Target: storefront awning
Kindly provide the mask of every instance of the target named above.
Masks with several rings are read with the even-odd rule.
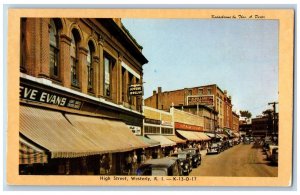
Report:
[[[74,115],[67,115],[68,120],[59,112],[24,106],[20,106],[20,133],[37,144],[45,148],[51,152],[51,158],[69,158],[85,156],[98,154],[118,152],[127,151],[138,148],[148,147],[150,145],[147,145],[137,138],[125,124],[119,121],[104,120],[99,118]]]
[[[194,132],[201,140],[202,141],[207,141],[212,139],[205,134],[206,133],[200,132]]]
[[[43,163],[47,163],[48,161],[48,157],[45,151],[39,147],[30,143],[24,139],[20,137],[19,138],[19,164],[26,164]]]
[[[195,133],[191,131],[177,130],[176,130],[179,134],[185,138],[190,141],[201,141],[201,139],[195,134],[193,134]]]
[[[160,142],[161,147],[164,147],[176,145],[176,143],[170,140],[164,136],[160,135],[147,135],[148,138],[149,136],[149,138],[157,141]]]
[[[215,136],[215,134],[213,133],[204,133],[211,138],[214,138]],[[223,138],[217,134],[216,135],[217,138]]]
[[[165,135],[165,137],[172,141],[176,143],[184,143],[187,141],[182,139],[181,139],[175,135]]]
[[[153,140],[143,136],[136,136],[144,142],[150,145],[149,147],[155,147],[160,145],[160,142],[158,141]]]
[[[220,136],[222,138],[228,138],[228,136],[224,134],[218,134],[218,136]]]

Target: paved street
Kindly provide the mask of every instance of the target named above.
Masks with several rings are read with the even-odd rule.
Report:
[[[212,154],[204,156],[202,160],[202,164],[191,172],[189,176],[231,176],[254,177],[276,177],[278,174],[278,167],[272,165],[267,161],[265,159],[266,157],[261,148],[257,148],[252,144],[247,145],[243,144],[239,144],[219,154]]]

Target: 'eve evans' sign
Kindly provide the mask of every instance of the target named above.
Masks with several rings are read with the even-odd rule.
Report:
[[[80,109],[82,104],[82,102],[68,97],[59,95],[55,93],[39,89],[31,87],[32,86],[27,86],[23,84],[21,84],[20,87],[20,98],[23,99],[39,102],[44,103],[56,105],[60,106],[65,107],[76,109]]]
[[[133,85],[129,86],[129,94],[130,96],[134,96],[143,95],[143,89],[142,85]]]

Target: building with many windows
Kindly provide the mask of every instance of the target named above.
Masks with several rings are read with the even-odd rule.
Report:
[[[161,87],[158,87],[158,91],[153,91],[153,95],[145,99],[145,105],[151,107],[163,110],[169,110],[173,106],[177,108],[181,107],[184,109],[188,107],[188,111],[194,112],[203,113],[198,111],[200,110],[209,110],[206,108],[210,108],[212,110],[210,115],[205,116],[211,118],[207,121],[217,121],[215,126],[211,124],[212,128],[223,129],[231,130],[233,124],[232,117],[232,109],[231,96],[228,95],[226,90],[222,90],[215,84],[211,84],[213,85],[208,85],[189,88],[180,89],[172,91],[164,91],[163,93]],[[195,109],[191,109],[192,106]]]
[[[143,65],[148,62],[142,52],[142,48],[132,37],[123,25],[120,19],[76,18],[22,18],[20,40],[21,45],[20,82],[20,174],[103,174],[122,174],[123,162],[126,153],[150,146],[135,135],[134,133],[140,134],[143,127],[142,96],[129,96],[128,87],[135,84],[143,85]],[[108,159],[105,164],[101,163],[103,159]]]

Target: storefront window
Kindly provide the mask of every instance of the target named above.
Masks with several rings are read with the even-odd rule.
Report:
[[[161,131],[162,129],[162,134],[173,134],[173,128],[162,128]]]

